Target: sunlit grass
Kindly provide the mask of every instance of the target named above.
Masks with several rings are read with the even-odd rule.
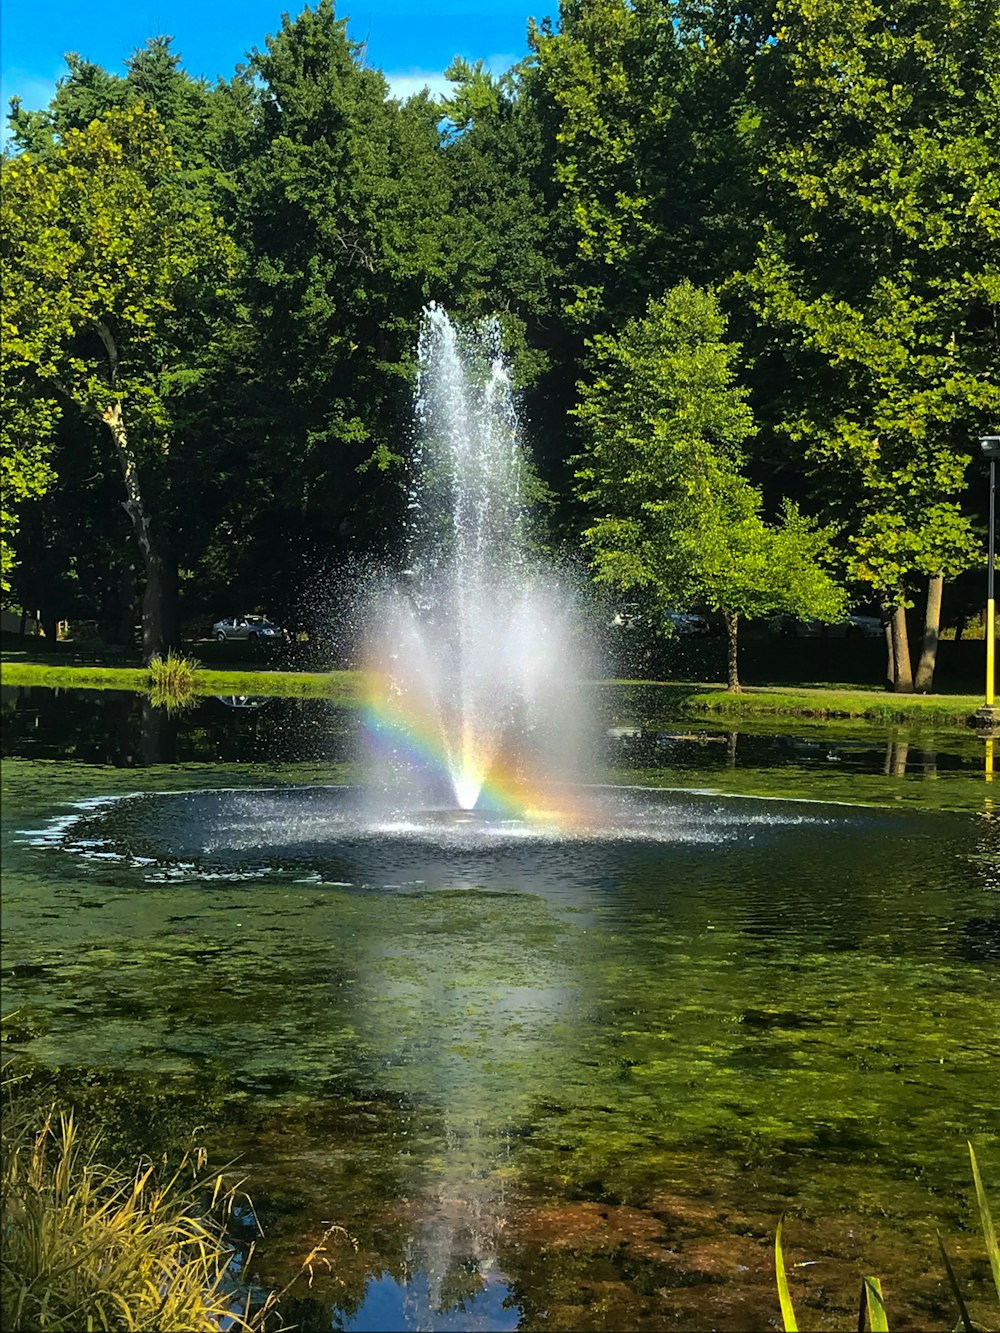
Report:
[[[348,1235],[338,1224],[329,1224],[291,1279],[280,1291],[261,1292],[247,1280],[254,1246],[241,1256],[228,1237],[235,1211],[257,1222],[242,1180],[207,1171],[205,1150],[192,1145],[174,1166],[144,1157],[131,1169],[106,1164],[100,1157],[100,1138],[82,1133],[73,1111],[41,1110],[10,1062],[4,1064],[2,1081],[3,1115],[0,1136],[0,1180],[3,1246],[0,1291],[4,1333],[79,1333],[83,1330],[134,1333],[283,1333],[279,1304],[299,1278],[331,1266],[326,1254],[329,1239]],[[5,1033],[18,1012],[2,1019]]]
[[[232,1271],[234,1251],[225,1238],[226,1223],[237,1198],[238,1186],[226,1184],[221,1174],[210,1180],[207,1206],[202,1200],[204,1156],[198,1149],[185,1155],[173,1173],[142,1162],[131,1173],[96,1161],[94,1145],[83,1143],[73,1115],[50,1113],[39,1127],[33,1127],[28,1114],[6,1107],[2,1139],[2,1224],[3,1228],[2,1303],[6,1333],[45,1329],[46,1333],[75,1333],[88,1328],[126,1333],[175,1333],[182,1329],[216,1333],[226,1325],[237,1333],[263,1327],[263,1312],[249,1312],[249,1297],[239,1300]]]
[[[611,680],[600,683],[607,688],[647,688],[657,693],[678,714],[744,718],[778,716],[803,717],[814,721],[860,719],[874,723],[927,722],[939,725],[965,727],[983,700],[977,695],[890,695],[874,689],[843,689],[807,686],[776,689],[749,687],[738,694],[730,694],[721,683],[717,686],[673,681]],[[193,662],[192,695],[252,694],[279,697],[330,697],[346,704],[362,702],[364,695],[364,672],[352,670],[324,672],[252,671],[218,671],[201,668],[194,659],[183,659]],[[2,666],[3,684],[70,689],[105,689],[150,690],[152,668],[54,666],[7,661]]]
[[[312,672],[251,671],[220,671],[203,669],[195,664],[192,685],[192,696],[231,695],[263,695],[279,697],[311,697],[334,698],[345,703],[359,702],[362,697],[362,673],[354,671]],[[54,666],[7,662],[2,665],[2,683],[9,686],[36,686],[59,689],[126,690],[141,692],[150,690],[152,680],[150,668]]]
[[[164,707],[171,712],[188,707],[194,700],[198,664],[194,659],[174,653],[172,649],[165,659],[157,655],[152,658],[148,666],[150,700],[156,707]]]

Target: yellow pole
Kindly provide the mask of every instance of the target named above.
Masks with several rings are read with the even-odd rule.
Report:
[[[995,603],[994,598],[996,471],[997,456],[990,453],[990,487],[989,500],[988,555],[986,633],[986,665],[985,704],[988,709],[994,706],[995,687]],[[988,437],[991,443],[1000,445],[1000,438]]]
[[[985,781],[992,781],[994,772],[994,738],[988,737],[985,742]]]

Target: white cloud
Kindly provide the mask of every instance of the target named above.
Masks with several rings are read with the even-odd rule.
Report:
[[[401,100],[418,93],[426,86],[434,97],[448,95],[453,89],[453,85],[445,77],[443,71],[425,71],[417,69],[408,69],[395,72],[383,71],[393,96]],[[517,60],[516,56],[505,54],[495,54],[484,58],[484,66],[487,71],[496,75],[506,72]],[[470,64],[475,64],[475,60],[470,60]]]
[[[384,72],[393,97],[403,100],[418,93],[427,87],[433,96],[439,97],[448,93],[452,86],[441,72],[406,71],[397,73]]]

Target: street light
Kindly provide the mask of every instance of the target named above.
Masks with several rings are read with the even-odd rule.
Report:
[[[988,572],[986,638],[986,681],[985,704],[988,709],[992,709],[994,705],[995,665],[995,607],[994,592],[996,465],[1000,455],[1000,435],[981,437],[979,441],[982,454],[990,462],[990,483],[988,549]]]

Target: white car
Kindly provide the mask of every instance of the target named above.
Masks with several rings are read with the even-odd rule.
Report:
[[[213,636],[220,642],[231,640],[247,640],[251,641],[276,640],[282,637],[281,627],[258,615],[226,618],[212,625]]]

